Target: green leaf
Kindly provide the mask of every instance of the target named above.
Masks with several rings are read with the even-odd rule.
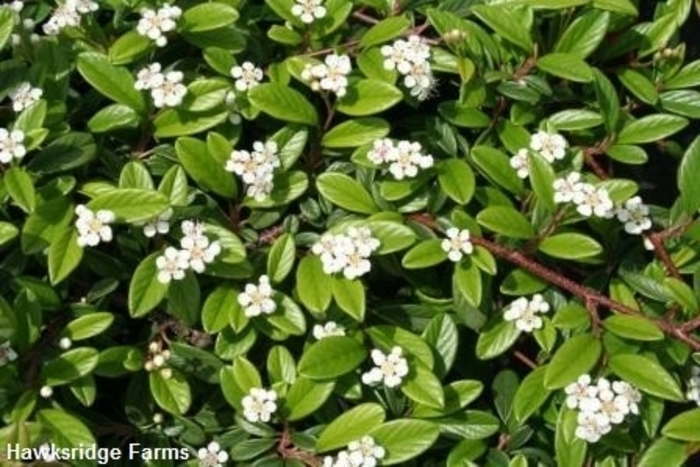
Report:
[[[293,237],[287,233],[283,233],[273,244],[268,254],[267,261],[267,273],[272,283],[281,283],[288,275],[292,271],[296,257],[296,246]]]
[[[332,277],[332,294],[335,301],[339,308],[358,322],[363,322],[365,314],[365,309],[366,299],[364,286],[360,280],[349,280],[343,277]]]
[[[575,436],[575,432],[577,424],[577,412],[563,408],[559,412],[559,416],[556,422],[556,429],[554,442],[555,446],[556,465],[576,467],[583,467],[586,457],[586,453],[588,445],[585,441]]]
[[[136,188],[150,190],[154,189],[153,181],[149,171],[145,164],[139,161],[131,161],[124,165],[120,174],[119,181],[119,188]]]
[[[500,150],[486,146],[475,146],[471,152],[471,156],[475,165],[491,180],[510,192],[516,194],[520,194],[524,192],[523,182],[510,165],[510,160],[508,156]]]
[[[597,99],[605,125],[606,129],[609,134],[617,131],[620,118],[620,104],[616,89],[607,76],[598,69],[594,69],[594,85]]]
[[[130,72],[125,68],[112,65],[108,57],[99,53],[91,52],[83,52],[78,56],[77,63],[77,69],[86,81],[94,88],[105,96],[118,103],[128,106],[140,114],[145,113],[147,106],[142,94],[136,90],[134,86],[135,82]]]
[[[482,279],[480,270],[471,260],[458,262],[455,266],[454,273],[454,287],[471,306],[478,308],[481,303],[483,290],[482,289]]]
[[[217,107],[205,112],[191,112],[181,109],[166,109],[155,118],[153,122],[155,129],[154,136],[158,138],[164,138],[185,136],[200,133],[225,122],[228,117],[229,113]]]
[[[557,350],[547,368],[544,379],[544,384],[545,388],[550,390],[562,388],[577,379],[581,374],[588,373],[597,363],[602,352],[602,346],[599,340],[594,336],[590,334],[580,334],[572,337],[563,343],[559,349]]]
[[[280,344],[272,347],[268,353],[267,362],[268,375],[273,383],[282,382],[292,384],[297,379],[296,370],[296,363],[294,358],[288,349]]]
[[[3,50],[5,47],[12,34],[12,31],[15,23],[14,18],[14,14],[10,8],[0,8],[0,50]]]
[[[636,144],[649,143],[664,139],[678,132],[687,126],[689,122],[685,118],[667,114],[652,114],[630,122],[621,129],[616,140],[616,144]]]
[[[481,331],[477,340],[475,352],[477,357],[482,360],[486,360],[494,358],[506,352],[515,342],[521,333],[511,322],[501,321],[493,326]]]
[[[656,467],[660,465],[667,467],[682,467],[686,464],[686,460],[689,454],[686,449],[687,444],[662,437],[653,442],[649,448],[644,452],[638,462],[637,467]]]
[[[631,16],[638,16],[638,11],[634,3],[630,0],[592,0],[592,6],[597,9],[609,11]]]
[[[589,65],[577,55],[566,53],[551,53],[540,57],[537,61],[537,67],[548,74],[572,81],[587,83],[593,81],[594,77],[593,72]]]
[[[683,67],[680,71],[670,78],[665,81],[664,88],[669,90],[695,87],[700,86],[700,60],[696,60],[689,63]]]
[[[634,340],[643,341],[655,341],[664,339],[664,334],[653,322],[640,316],[624,315],[611,315],[602,322],[603,327],[609,331],[621,337]]]
[[[644,75],[630,68],[624,68],[618,73],[618,77],[625,87],[640,100],[645,103],[652,105],[655,105],[659,98],[658,92],[654,84]]]
[[[188,184],[186,174],[182,167],[178,165],[174,165],[164,175],[158,187],[158,191],[167,196],[170,201],[171,206],[184,206],[187,204],[188,190]]]
[[[207,298],[202,309],[202,323],[205,331],[209,333],[215,333],[220,331],[229,325],[229,317],[239,311],[238,296],[238,292],[236,288],[230,285],[221,285],[212,291]]]
[[[547,369],[547,366],[542,366],[529,373],[522,381],[517,389],[513,399],[513,412],[515,417],[520,424],[524,424],[526,420],[540,408],[549,397],[552,392],[545,389],[544,384],[544,380]]]
[[[556,206],[554,200],[554,189],[553,184],[555,180],[555,175],[552,166],[539,154],[530,152],[528,155],[528,169],[532,188],[541,204],[552,212]]]
[[[549,121],[559,130],[570,131],[582,130],[599,126],[599,125],[603,124],[603,118],[599,113],[584,109],[571,109],[561,111],[554,114],[549,117]]]
[[[48,269],[50,281],[52,285],[58,284],[62,281],[78,266],[82,259],[84,251],[77,243],[78,235],[77,231],[71,227],[67,227],[61,232],[55,236],[50,245],[48,255]]]
[[[693,315],[698,310],[699,306],[698,300],[693,289],[683,281],[674,277],[666,277],[663,281],[669,295],[674,301],[682,306],[686,310],[693,312]]]
[[[37,414],[37,418],[40,423],[51,431],[52,435],[51,440],[61,447],[68,448],[95,445],[95,439],[90,430],[81,420],[71,415],[62,409],[42,409]]]
[[[332,284],[331,277],[323,271],[323,266],[320,258],[314,255],[310,255],[301,259],[296,274],[296,291],[302,304],[311,311],[317,313],[323,313],[329,307],[332,297]]]
[[[636,386],[642,391],[654,396],[667,400],[678,402],[683,402],[685,399],[682,391],[677,382],[669,372],[656,361],[641,355],[629,354],[621,354],[610,357],[608,364],[612,372],[626,381]]]
[[[476,16],[493,30],[499,36],[519,47],[529,53],[533,48],[533,43],[529,32],[513,13],[502,6],[498,5],[478,5],[472,8],[472,10]]]
[[[373,403],[363,403],[346,411],[337,417],[327,425],[319,435],[316,444],[316,451],[321,453],[336,449],[345,446],[351,442],[359,439],[383,423],[385,419],[385,411],[379,404]]]
[[[140,317],[145,315],[159,305],[162,300],[165,296],[168,290],[168,285],[162,283],[157,279],[158,271],[156,264],[157,257],[162,253],[156,251],[141,261],[134,272],[129,285],[128,302],[129,313],[133,317]]]
[[[69,338],[73,341],[83,340],[100,334],[109,328],[114,320],[114,314],[106,312],[95,312],[78,317],[67,324],[61,335]]]
[[[298,371],[300,375],[315,380],[323,380],[335,378],[351,371],[358,367],[366,358],[367,352],[363,345],[353,338],[341,336],[331,336],[311,344],[302,355],[298,365]]]
[[[393,16],[385,19],[377,23],[362,34],[360,41],[360,46],[366,48],[386,42],[401,36],[411,25],[411,21],[406,14],[399,16]]]
[[[371,196],[360,183],[347,175],[339,173],[327,172],[318,176],[316,182],[317,189],[327,200],[340,207],[349,211],[365,214],[373,214],[379,210]]]
[[[301,171],[289,171],[287,172],[279,173],[275,175],[273,182],[274,187],[270,196],[260,201],[250,197],[245,198],[244,205],[253,209],[258,208],[262,209],[289,205],[290,202],[298,198],[305,193],[308,188],[308,178],[305,172]]]
[[[523,214],[508,206],[492,206],[481,211],[476,218],[478,223],[490,230],[509,237],[515,238],[526,239],[535,235],[534,229],[528,220]]]
[[[396,419],[378,426],[369,432],[376,442],[386,450],[386,455],[381,461],[383,465],[393,465],[403,463],[418,456],[430,448],[436,441],[439,435],[439,425],[427,421],[408,419]]]
[[[428,267],[441,263],[447,259],[447,254],[441,247],[442,240],[438,239],[429,239],[417,244],[406,253],[403,257],[401,263],[404,268],[411,269],[416,269]]]
[[[400,389],[404,395],[416,403],[439,410],[445,407],[445,396],[439,380],[427,366],[422,362],[417,359],[409,363],[409,374],[402,382]]]
[[[386,136],[390,130],[390,126],[385,120],[378,118],[359,118],[345,121],[332,128],[324,134],[321,142],[324,147],[331,148],[357,147],[371,143],[375,140]]]
[[[367,329],[367,333],[370,337],[377,347],[381,348],[388,352],[392,348],[397,345],[410,355],[417,358],[428,368],[432,368],[434,364],[433,352],[423,339],[411,332],[399,327],[387,325],[377,325]]]
[[[46,100],[41,99],[27,107],[18,115],[14,123],[13,128],[15,130],[20,130],[24,132],[26,136],[34,130],[42,129],[44,124],[48,108]],[[25,141],[25,147],[27,146],[27,142]]]
[[[440,162],[437,166],[438,181],[441,187],[447,195],[457,203],[463,205],[468,203],[471,199],[474,193],[475,185],[475,179],[474,174],[469,165],[462,160],[453,158]]]
[[[197,5],[184,11],[182,18],[182,30],[190,33],[194,32],[209,31],[231,25],[238,19],[239,15],[236,9],[223,3],[216,2],[212,3],[205,3]]]
[[[676,114],[695,119],[700,119],[700,92],[689,90],[680,90],[676,91],[669,91],[661,93],[660,97],[662,109]]]
[[[577,233],[563,233],[546,237],[540,243],[538,249],[544,253],[555,258],[575,260],[593,257],[602,253],[603,249],[601,245],[595,240],[589,236]]]
[[[128,188],[116,189],[98,196],[88,203],[87,207],[94,211],[101,210],[108,210],[113,212],[118,220],[129,223],[142,221],[146,221],[157,216],[167,209],[169,205],[167,198],[163,194],[153,190],[149,190]]]
[[[15,166],[8,169],[4,174],[2,180],[8,193],[13,200],[21,209],[27,213],[33,212],[36,206],[36,197],[34,185],[29,174],[20,167]]]
[[[179,160],[188,175],[205,191],[211,191],[227,198],[234,198],[237,194],[237,187],[233,175],[226,172],[223,165],[216,160],[208,149],[206,143],[197,139],[189,137],[182,137],[177,139],[175,145],[175,149]]]
[[[341,113],[352,116],[362,116],[373,115],[388,109],[392,107],[403,100],[403,92],[395,86],[384,81],[372,79],[363,79],[352,83],[348,86],[346,95],[337,101],[336,109]]]
[[[285,419],[289,421],[295,421],[304,418],[313,413],[324,404],[332,392],[335,386],[335,381],[325,382],[320,382],[311,380],[300,376],[291,386],[284,400],[284,406]]]
[[[18,235],[19,231],[14,225],[7,222],[0,222],[0,246],[4,245],[13,239]]]
[[[131,63],[136,59],[145,54],[153,45],[153,41],[147,37],[142,35],[135,30],[130,30],[114,41],[109,49],[108,55],[110,62],[114,65],[122,65]]]
[[[30,160],[27,166],[29,171],[44,175],[59,172],[71,170],[84,165],[95,159],[97,155],[97,147],[92,135],[88,133],[71,132],[55,139]]]
[[[617,161],[628,164],[638,165],[646,163],[648,159],[648,155],[644,149],[638,146],[628,145],[614,145],[607,148],[605,152],[609,157]]]
[[[490,117],[481,111],[475,108],[460,104],[459,101],[449,101],[441,103],[438,107],[438,111],[443,118],[454,125],[466,128],[485,128],[489,126],[490,122]]]
[[[432,418],[443,417],[459,411],[464,408],[479,397],[483,391],[483,383],[473,380],[457,380],[443,387],[445,398],[444,408],[439,410],[433,409],[423,405],[417,404],[412,411],[412,416],[420,418]]]
[[[574,20],[561,36],[554,48],[554,52],[574,54],[583,60],[596,50],[605,37],[610,23],[610,13],[597,10],[590,10]]]
[[[303,41],[303,37],[296,31],[290,29],[286,27],[278,25],[272,25],[267,32],[267,37],[276,42],[287,45],[294,46],[299,45]]]
[[[455,361],[459,343],[458,331],[454,321],[448,314],[437,314],[427,325],[422,334],[425,341],[437,351],[442,364],[435,367],[436,374],[439,376],[448,373]]]
[[[700,173],[700,136],[697,136],[692,142],[687,149],[679,166],[677,178],[682,205],[686,213],[693,215],[700,207],[700,184],[697,180],[697,174]]]
[[[265,83],[255,87],[248,92],[248,98],[255,107],[277,119],[290,122],[311,125],[316,125],[318,120],[318,116],[315,108],[301,93],[287,86],[281,84],[271,83]]]
[[[697,427],[700,426],[700,409],[692,409],[678,415],[671,419],[662,429],[662,434],[666,437],[683,441],[694,442],[700,442],[700,432]]]
[[[279,293],[282,299],[278,299],[280,307],[280,311],[272,314],[267,317],[268,322],[278,329],[290,335],[294,335],[298,336],[303,335],[306,331],[306,319],[300,307],[288,296]]]
[[[171,377],[166,379],[161,376],[160,372],[154,371],[149,374],[149,383],[150,391],[155,401],[163,410],[176,415],[186,413],[190,406],[192,401],[190,386],[181,374],[174,370]]]
[[[44,384],[51,386],[55,386],[65,384],[80,378],[90,373],[97,366],[98,360],[98,351],[92,348],[83,347],[69,350],[63,353],[59,356],[49,361],[42,369],[42,373]]]
[[[230,264],[240,264],[246,257],[246,251],[245,246],[239,238],[232,232],[228,228],[213,224],[207,223],[204,228],[204,231],[212,236],[215,240],[219,241],[222,250],[221,254],[217,257],[217,261]]]

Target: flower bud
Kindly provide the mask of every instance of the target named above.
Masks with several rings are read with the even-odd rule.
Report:
[[[70,349],[72,345],[72,343],[71,339],[67,337],[64,337],[60,339],[58,344],[61,349],[66,350]]]
[[[46,399],[50,398],[53,394],[53,390],[50,386],[44,385],[46,386],[41,387],[40,392],[41,397],[45,398]]]

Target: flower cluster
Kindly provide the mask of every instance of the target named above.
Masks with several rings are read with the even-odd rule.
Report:
[[[35,102],[39,100],[43,95],[43,91],[39,88],[32,87],[30,83],[24,82],[19,85],[9,92],[9,96],[12,101],[12,107],[15,112],[19,112],[31,106]]]
[[[259,85],[263,78],[263,70],[252,63],[247,61],[242,64],[243,65],[231,67],[231,76],[236,79],[235,84],[236,89],[243,92],[251,89]]]
[[[170,378],[172,375],[172,370],[167,367],[167,363],[171,356],[171,351],[168,349],[163,349],[162,342],[160,341],[154,341],[149,344],[148,351],[148,357],[144,364],[144,369],[148,372],[159,371],[161,376],[166,379]]]
[[[197,453],[197,458],[198,458],[200,467],[223,467],[228,462],[229,456],[227,452],[221,450],[219,443],[212,441],[205,447],[200,448]]]
[[[455,227],[450,227],[446,232],[447,238],[443,239],[441,243],[441,247],[448,255],[448,260],[459,263],[465,254],[470,255],[473,251],[473,246],[470,240],[470,233],[467,229],[461,230]]]
[[[431,154],[423,154],[421,144],[417,142],[413,142],[405,140],[400,141],[396,144],[390,139],[385,138],[375,140],[372,148],[367,154],[368,159],[372,162],[378,165],[383,164],[389,164],[388,169],[395,179],[399,180],[416,177],[420,169],[428,169],[434,165],[434,160]]]
[[[380,50],[384,58],[383,67],[388,70],[397,70],[404,78],[404,85],[411,90],[411,95],[415,96],[420,100],[425,100],[430,96],[437,82],[433,75],[430,62],[431,49],[424,39],[417,35],[412,35],[406,40],[400,39],[395,41],[392,45],[383,45]]]
[[[238,295],[238,302],[244,309],[245,316],[250,317],[254,317],[263,314],[271,314],[277,309],[277,305],[272,297],[274,292],[271,286],[267,275],[261,275],[257,284],[251,283],[246,284],[242,293]]]
[[[691,375],[688,381],[687,386],[686,399],[690,401],[694,401],[700,407],[700,366],[693,366],[691,370]]]
[[[526,179],[529,175],[528,154],[532,151],[542,156],[545,160],[551,164],[558,160],[563,159],[566,155],[566,149],[568,144],[565,138],[559,134],[546,132],[541,130],[530,136],[529,148],[521,148],[510,160],[510,164],[516,171],[519,178]]]
[[[204,272],[207,264],[213,262],[222,250],[218,241],[211,241],[204,234],[204,226],[200,223],[188,220],[182,222],[181,227],[184,236],[180,241],[180,251],[173,247],[168,247],[161,256],[156,259],[156,265],[158,269],[158,281],[166,284],[173,280],[180,280],[184,278],[186,269],[191,269],[198,273]]]
[[[327,11],[325,7],[323,6],[324,0],[295,0],[295,4],[291,7],[291,14],[300,18],[302,22],[309,24],[313,23],[316,19],[320,19],[326,16]]]
[[[18,356],[16,352],[12,349],[9,341],[4,341],[0,346],[0,367],[8,363],[16,360]]]
[[[269,422],[272,415],[277,409],[277,394],[275,390],[266,390],[262,388],[251,388],[248,394],[242,400],[242,404],[244,411],[243,415],[249,422]]]
[[[243,182],[247,186],[246,194],[258,201],[262,201],[270,195],[274,187],[273,181],[275,168],[280,167],[281,163],[279,157],[277,144],[273,141],[264,142],[256,141],[253,145],[253,151],[251,152],[244,150],[233,150],[228,161],[225,163],[225,170],[240,176]]]
[[[149,238],[153,238],[157,234],[167,234],[170,229],[170,221],[174,214],[173,208],[167,208],[164,212],[155,217],[145,222],[135,224],[139,226],[142,226],[144,235]]]
[[[170,71],[166,73],[161,73],[162,68],[160,64],[156,62],[146,66],[137,73],[137,80],[134,87],[138,90],[150,90],[155,107],[159,108],[168,107],[175,107],[181,104],[187,92],[187,88],[182,82],[184,76],[182,72],[178,71]]]
[[[589,217],[594,216],[604,218],[611,218],[614,214],[614,205],[607,191],[603,188],[581,181],[581,174],[577,172],[572,172],[564,178],[557,179],[553,182],[554,194],[554,201],[557,203],[567,203],[572,202],[576,205],[576,209],[578,213],[585,217]]]
[[[402,348],[398,346],[394,346],[389,354],[384,354],[380,349],[373,349],[371,353],[371,358],[376,366],[362,375],[362,383],[369,385],[374,385],[382,382],[386,387],[392,388],[400,386],[404,377],[408,375],[409,369],[407,361],[402,355]]]
[[[21,160],[26,154],[26,149],[23,143],[25,138],[24,132],[20,130],[15,130],[9,131],[4,128],[0,128],[0,163],[7,164],[13,160],[11,159]]]
[[[317,243],[313,245],[311,251],[320,257],[323,264],[323,269],[326,274],[334,274],[342,271],[344,276],[351,280],[361,276],[370,271],[372,265],[368,259],[375,250],[380,247],[380,242],[372,236],[370,229],[366,227],[350,227],[345,234],[339,234],[335,235],[328,233],[323,234]]]
[[[154,41],[158,47],[164,47],[167,43],[167,38],[165,33],[175,30],[177,26],[176,20],[182,15],[182,11],[179,7],[165,4],[156,11],[151,9],[143,9],[141,12],[141,18],[138,23],[136,29],[139,34],[148,38]]]
[[[346,334],[344,327],[340,326],[336,322],[332,321],[327,321],[324,325],[318,324],[315,325],[312,332],[314,337],[318,340],[328,337],[335,336],[345,336]]]
[[[113,212],[108,210],[99,210],[95,212],[83,205],[79,205],[74,209],[78,217],[75,224],[79,235],[76,241],[80,247],[90,246],[92,247],[96,246],[101,242],[110,242],[113,237],[112,228],[108,225],[116,220]]]
[[[578,425],[575,432],[575,436],[588,442],[595,443],[604,435],[611,431],[613,425],[619,425],[630,414],[639,415],[639,409],[638,404],[641,400],[641,396],[637,389],[625,381],[616,381],[611,383],[608,379],[600,377],[594,385],[590,376],[585,374],[580,376],[576,382],[569,385],[565,388],[567,408],[578,410]]]
[[[52,15],[49,19],[43,26],[44,33],[48,35],[58,35],[62,29],[66,27],[77,27],[80,23],[82,15],[92,12],[97,11],[99,7],[98,3],[92,0],[64,0],[54,11]]]
[[[529,333],[536,329],[540,329],[543,325],[543,321],[539,314],[548,312],[551,306],[546,302],[541,294],[535,294],[530,301],[525,297],[521,297],[510,303],[503,314],[506,321],[515,321],[516,328],[522,331]]]
[[[353,441],[348,444],[347,450],[339,451],[335,459],[331,456],[325,456],[323,463],[323,467],[374,467],[378,465],[378,461],[385,457],[386,451],[382,446],[378,445],[372,436],[364,436],[359,440]]]
[[[347,55],[338,55],[334,53],[326,56],[323,63],[315,65],[307,64],[301,74],[302,79],[310,83],[312,90],[316,91],[323,90],[335,93],[337,97],[341,98],[346,94],[348,82],[347,75],[352,71],[352,67],[350,59]]]

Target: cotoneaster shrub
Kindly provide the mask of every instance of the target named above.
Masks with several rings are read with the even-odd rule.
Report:
[[[0,99],[0,455],[14,466],[20,448],[44,448],[33,455],[74,465],[435,466],[681,466],[700,449],[700,227],[697,214],[700,207],[700,61],[686,53],[683,34],[698,35],[693,1],[577,0],[290,0],[244,1],[41,0],[0,5]],[[95,447],[117,454],[95,460]]]

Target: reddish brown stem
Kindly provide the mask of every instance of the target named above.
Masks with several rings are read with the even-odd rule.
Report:
[[[537,369],[538,365],[532,360],[521,352],[519,351],[515,351],[513,355],[516,358],[531,369]]]

